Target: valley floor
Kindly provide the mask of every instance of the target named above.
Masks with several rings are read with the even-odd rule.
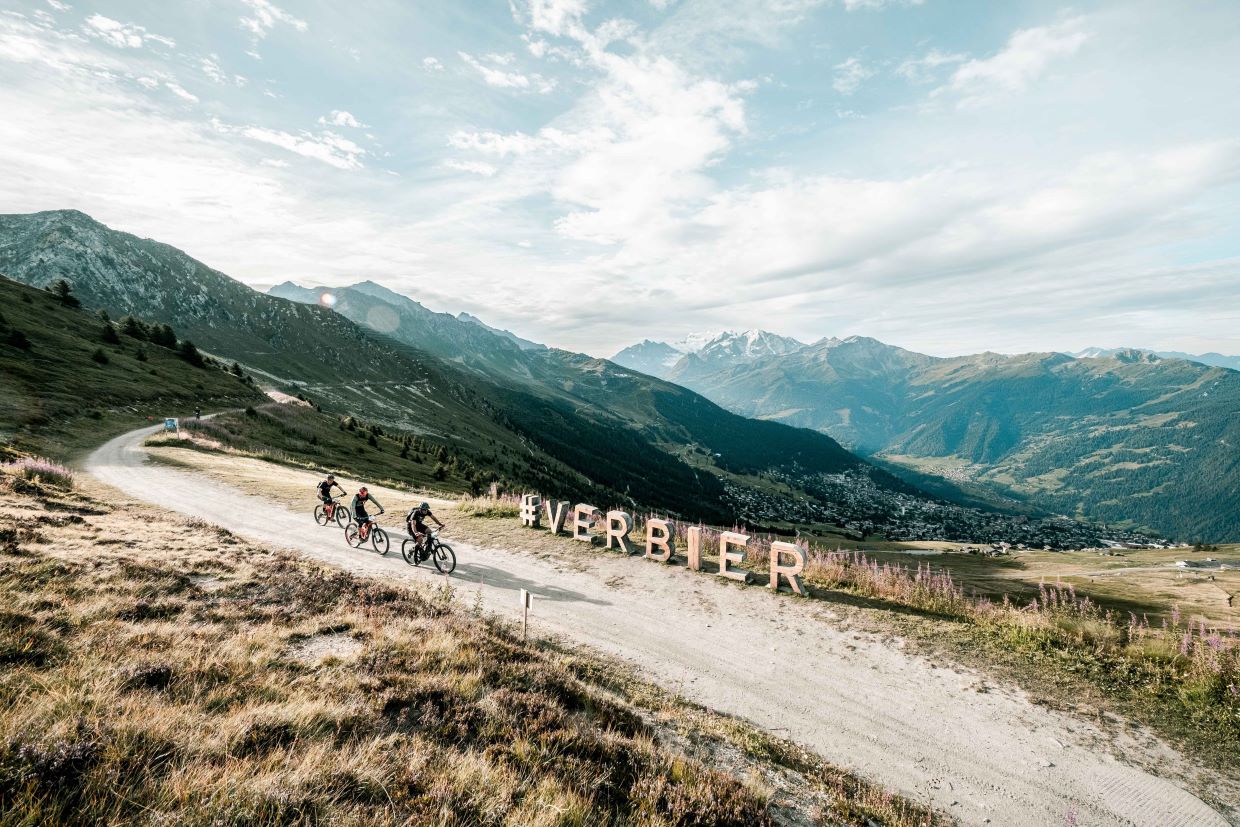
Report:
[[[746,718],[878,783],[944,810],[967,824],[1060,825],[1073,818],[1080,824],[1221,825],[1228,821],[1188,790],[1208,788],[1211,779],[1173,750],[1141,728],[1088,721],[1036,704],[1013,686],[996,686],[979,672],[938,664],[905,650],[902,640],[849,630],[829,605],[724,583],[710,576],[603,552],[562,553],[537,542],[540,533],[520,530],[513,520],[511,542],[497,537],[484,546],[454,542],[460,564],[451,582],[465,598],[508,617],[517,615],[517,589],[533,591],[532,632],[554,635],[628,661],[660,685],[706,707]],[[209,457],[216,475],[147,462],[142,442],[152,431],[144,428],[110,441],[88,458],[87,469],[98,479],[130,495],[351,571],[399,581],[435,580],[434,572],[407,566],[395,552],[385,557],[347,547],[339,529],[317,527],[309,517],[314,479],[303,473],[234,457]],[[371,488],[389,509],[388,524],[396,527],[410,495]],[[445,512],[449,524],[464,525]]]

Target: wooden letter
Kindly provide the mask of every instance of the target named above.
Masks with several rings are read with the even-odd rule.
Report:
[[[748,573],[731,568],[731,563],[740,563],[743,559],[743,551],[748,541],[748,536],[734,532],[723,532],[720,537],[720,545],[718,575],[730,579],[745,583],[748,583]],[[733,548],[738,548],[742,551],[734,551]]]
[[[633,518],[625,512],[615,510],[607,512],[606,538],[605,548],[609,549],[613,548],[613,544],[621,550],[628,554],[634,554],[634,548],[628,536],[633,526]]]
[[[647,519],[646,524],[646,558],[661,562],[669,562],[675,552],[674,537],[670,521],[663,519]],[[656,547],[662,550],[658,553],[653,552]]]
[[[574,515],[572,535],[573,539],[585,542],[591,542],[590,528],[592,527],[597,510],[594,506],[583,504],[577,504],[574,508]]]
[[[793,592],[804,597],[806,593],[799,577],[805,568],[806,562],[804,550],[800,546],[790,543],[777,541],[771,543],[770,554],[770,587],[772,591],[779,591],[779,579],[781,575],[785,576]],[[780,564],[781,555],[791,556],[794,560],[793,564],[785,566]]]
[[[702,530],[700,526],[695,526],[687,528],[687,567],[692,570],[697,571],[701,571],[701,540]]]
[[[544,511],[547,517],[549,523],[548,528],[552,534],[560,534],[563,530],[568,504],[566,501],[558,501],[553,499],[549,499],[544,502]]]
[[[521,511],[520,513],[522,525],[529,527],[538,528],[540,524],[540,516],[539,507],[541,504],[541,497],[537,495],[527,494],[522,497]]]

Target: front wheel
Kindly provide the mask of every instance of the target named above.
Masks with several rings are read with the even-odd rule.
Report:
[[[450,546],[437,543],[432,554],[433,561],[437,569],[444,574],[449,574],[455,569],[456,563],[456,558],[454,552]]]
[[[321,526],[325,526],[328,521],[328,516],[326,507],[323,504],[315,505],[314,512],[314,520]]]
[[[345,527],[349,525],[351,521],[348,509],[341,505],[337,505],[334,510],[333,518],[339,527]]]
[[[370,534],[372,545],[375,551],[384,557],[388,552],[390,545],[387,533],[382,529],[376,526],[372,528]]]
[[[406,563],[410,565],[419,565],[419,560],[417,554],[417,542],[413,539],[406,539],[402,542],[401,549],[402,555]]]
[[[356,548],[360,547],[362,541],[358,524],[354,523],[349,523],[344,532],[346,542],[352,547]]]

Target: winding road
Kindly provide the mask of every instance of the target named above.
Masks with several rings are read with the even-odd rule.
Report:
[[[938,665],[902,649],[900,642],[843,629],[827,605],[721,582],[718,578],[635,558],[600,553],[596,565],[455,543],[460,564],[452,580],[468,602],[478,589],[485,608],[511,617],[517,613],[517,590],[524,588],[535,594],[531,627],[537,634],[558,634],[629,662],[650,680],[701,705],[743,718],[815,750],[826,759],[909,796],[932,803],[967,824],[1020,825],[1143,825],[1208,827],[1229,822],[1183,787],[1177,778],[1193,769],[1185,759],[1148,735],[1132,735],[1035,704],[1016,688],[989,684],[981,673]],[[89,474],[135,498],[223,526],[240,535],[356,572],[383,578],[432,581],[440,575],[404,564],[397,552],[385,558],[346,547],[337,530],[320,528],[305,514],[248,495],[229,485],[190,472],[147,463],[141,443],[154,429],[144,428],[112,439],[88,457]]]

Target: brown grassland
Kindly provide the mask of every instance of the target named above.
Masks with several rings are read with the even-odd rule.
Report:
[[[1036,701],[1122,728],[1124,718],[1146,724],[1206,768],[1197,790],[1203,797],[1222,804],[1240,794],[1240,776],[1233,758],[1240,747],[1240,704],[1235,609],[1227,606],[1225,590],[1235,588],[1236,572],[1205,574],[1168,568],[1169,561],[1187,556],[1198,558],[1231,552],[1130,551],[1102,558],[1097,552],[1057,553],[1030,552],[996,559],[951,552],[923,558],[889,550],[865,553],[877,574],[835,554],[832,548],[814,547],[807,579],[812,598],[830,603],[843,622],[865,631],[899,635],[929,656],[966,664],[1022,686]],[[558,557],[588,565],[589,556],[604,553],[568,539],[518,527],[514,502],[490,503],[485,499],[435,501],[453,536],[483,547],[499,547]],[[306,473],[228,453],[187,451],[155,446],[157,460],[189,467],[298,509],[312,506]],[[394,513],[421,494],[380,488],[380,495]],[[761,541],[755,543],[756,553],[744,564],[764,583],[767,562]],[[933,582],[919,583],[911,573],[919,563],[934,573]],[[892,577],[883,573],[886,564],[909,566]],[[713,570],[714,559],[708,544],[706,570]],[[1162,630],[1161,620],[1174,619],[1174,629]],[[1036,597],[1040,609],[1031,612],[1026,603]],[[944,574],[953,576],[944,589]]]
[[[242,540],[223,529],[124,500],[86,479],[67,484],[5,472],[0,478],[0,707],[0,824],[311,824],[578,825],[938,824],[946,821],[740,722],[668,697],[613,663],[543,641],[524,645],[509,624],[462,605],[447,587],[398,588],[313,564]]]

